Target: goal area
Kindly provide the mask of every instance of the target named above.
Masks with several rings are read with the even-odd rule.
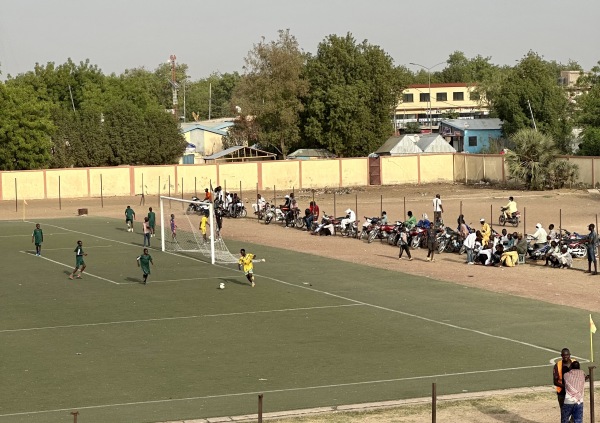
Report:
[[[161,238],[161,251],[200,253],[211,260],[211,264],[220,263],[237,263],[239,259],[229,251],[217,228],[213,204],[209,202],[187,200],[164,196],[160,196]],[[208,223],[205,237],[200,229],[201,219],[204,214],[208,214]]]

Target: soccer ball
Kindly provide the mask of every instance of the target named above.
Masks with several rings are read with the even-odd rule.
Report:
[[[220,283],[219,285],[219,289],[224,289],[225,288],[225,284],[224,283]]]

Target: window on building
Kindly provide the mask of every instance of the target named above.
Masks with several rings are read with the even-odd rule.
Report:
[[[403,94],[403,102],[406,103],[410,103],[414,102],[413,94]]]
[[[476,147],[477,145],[477,136],[469,136],[468,139],[468,145],[471,147]]]
[[[447,94],[446,92],[436,93],[436,101],[447,101]]]
[[[420,102],[429,102],[429,93],[420,93]]]
[[[480,94],[478,92],[472,91],[470,93],[470,100],[474,100],[476,101],[480,100]]]
[[[453,101],[464,101],[464,92],[453,92]]]

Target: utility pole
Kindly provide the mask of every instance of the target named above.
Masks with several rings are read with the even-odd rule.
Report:
[[[171,70],[171,76],[172,96],[172,100],[174,113],[174,117],[177,123],[178,121],[179,123],[178,110],[177,88],[176,77],[176,57],[173,53],[171,56],[170,54]]]
[[[208,116],[208,120],[211,120],[212,98],[212,84],[213,83],[209,82],[209,103]]]
[[[527,101],[531,117],[535,131],[537,131],[537,128],[531,106],[529,99],[527,99]]]

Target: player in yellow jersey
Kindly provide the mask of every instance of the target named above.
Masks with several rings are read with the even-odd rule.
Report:
[[[243,270],[252,287],[256,286],[255,285],[253,271],[253,261],[256,257],[256,255],[250,253],[246,253],[245,249],[241,249],[240,254],[241,256],[238,262],[238,269],[242,270],[243,265]],[[263,262],[266,259],[259,260]]]
[[[207,226],[211,226],[208,222],[208,212],[205,213],[207,214],[203,214],[200,221],[199,229],[200,229],[203,236],[204,243],[208,242],[207,233]]]

